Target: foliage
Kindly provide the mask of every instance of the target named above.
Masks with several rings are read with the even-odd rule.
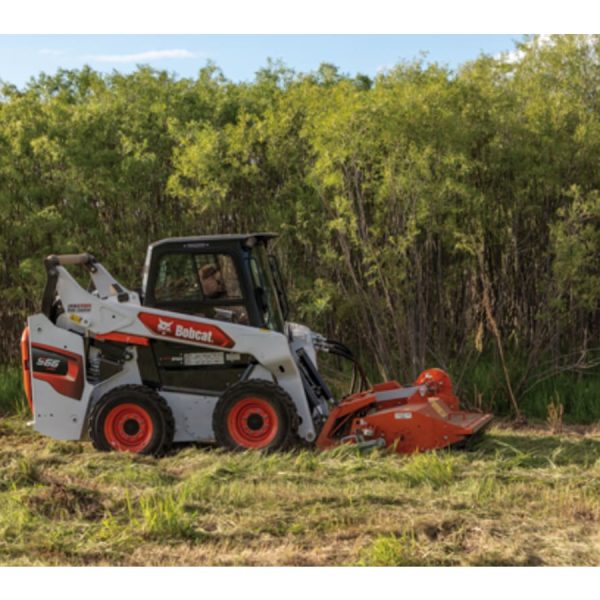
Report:
[[[4,362],[16,363],[19,334],[26,316],[38,309],[44,280],[42,258],[48,253],[92,251],[129,287],[138,287],[146,244],[166,236],[258,230],[281,232],[277,248],[295,308],[294,318],[355,347],[373,378],[392,377],[409,382],[427,365],[451,369],[468,401],[478,402],[478,393],[494,388],[482,401],[508,412],[560,375],[572,375],[581,386],[597,373],[600,277],[600,169],[600,36],[552,36],[548,42],[536,37],[520,43],[519,58],[482,56],[456,70],[420,62],[402,63],[372,80],[342,75],[334,65],[324,64],[313,74],[296,73],[272,61],[250,82],[232,84],[210,63],[193,79],[181,79],[143,66],[130,75],[102,75],[89,68],[39,76],[22,89],[4,83],[0,91],[0,307],[0,355]],[[482,384],[476,373],[488,369],[494,378]]]

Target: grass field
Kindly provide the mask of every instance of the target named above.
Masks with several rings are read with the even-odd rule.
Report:
[[[21,415],[0,418],[0,565],[600,565],[600,431],[555,436],[541,430],[494,429],[476,452],[441,452],[404,457],[380,452],[360,454],[348,446],[321,454],[305,450],[284,454],[230,453],[187,445],[163,459],[93,452],[90,443],[56,442],[30,431]]]

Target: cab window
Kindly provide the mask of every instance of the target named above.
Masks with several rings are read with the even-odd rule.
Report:
[[[154,288],[154,298],[156,305],[176,311],[211,318],[227,320],[244,324],[248,323],[248,315],[244,305],[238,276],[232,257],[226,254],[169,253],[162,256],[159,260]]]
[[[162,302],[175,302],[185,300],[195,300],[199,301],[224,299],[231,300],[242,298],[239,282],[232,258],[228,255],[200,254],[183,253],[185,254],[167,254],[160,259],[154,293],[155,300]]]

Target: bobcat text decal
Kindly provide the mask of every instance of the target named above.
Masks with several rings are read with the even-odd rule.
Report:
[[[230,348],[234,346],[234,341],[224,332],[219,328],[212,325],[176,318],[169,318],[149,313],[140,312],[138,317],[145,326],[156,334],[173,339],[177,339],[226,348]]]

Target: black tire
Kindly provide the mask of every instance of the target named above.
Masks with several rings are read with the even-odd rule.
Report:
[[[108,392],[94,405],[89,420],[89,438],[96,449],[102,451],[128,451],[141,454],[159,456],[170,450],[174,435],[175,424],[172,412],[164,398],[152,389],[141,385],[122,385]]]
[[[286,391],[276,384],[265,380],[250,380],[234,384],[225,391],[218,401],[213,414],[213,431],[217,442],[220,446],[233,450],[257,449],[266,451],[285,450],[293,446],[297,439],[299,419],[294,403]]]

